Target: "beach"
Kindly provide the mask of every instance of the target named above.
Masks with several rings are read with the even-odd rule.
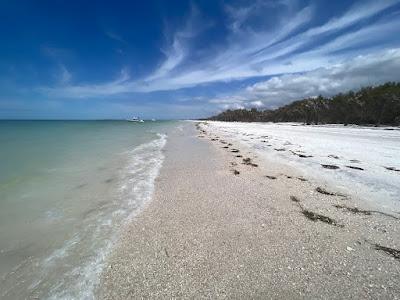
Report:
[[[2,157],[0,179],[0,299],[93,299],[105,259],[118,238],[120,229],[134,217],[151,198],[155,180],[163,160],[162,149],[165,143],[168,130],[176,127],[176,122],[149,122],[142,124],[123,121],[0,121],[0,157]]]
[[[369,201],[363,201],[362,195],[338,185],[315,172],[306,172],[297,166],[267,155],[260,155],[249,142],[238,140],[237,136],[213,123],[182,122],[175,130],[170,132],[162,154],[166,157],[156,181],[152,199],[124,229],[106,261],[96,294],[98,299],[199,298],[225,299],[264,298],[368,299],[385,298],[396,299],[400,298],[400,250],[400,213],[387,208],[380,210]]]

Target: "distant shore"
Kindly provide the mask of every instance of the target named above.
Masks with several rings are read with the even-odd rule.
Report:
[[[108,261],[97,294],[100,299],[157,298],[236,298],[324,298],[337,299],[396,298],[400,293],[400,235],[400,215],[395,213],[390,214],[374,209],[333,185],[329,185],[308,176],[297,168],[258,155],[251,149],[222,132],[203,125],[188,122],[170,135],[165,150],[165,160],[156,184],[153,200],[126,228]]]

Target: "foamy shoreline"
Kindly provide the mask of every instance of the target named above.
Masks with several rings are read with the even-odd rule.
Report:
[[[180,130],[171,135],[165,150],[165,161],[158,178],[153,199],[140,215],[130,224],[108,260],[97,295],[101,299],[152,298],[334,298],[395,298],[400,292],[400,262],[387,249],[400,249],[399,222],[396,216],[389,216],[358,205],[358,210],[352,210],[357,203],[348,195],[342,195],[332,186],[323,185],[306,177],[295,168],[261,157],[235,140],[226,138],[203,126],[204,132],[195,132],[193,123],[186,123]]]

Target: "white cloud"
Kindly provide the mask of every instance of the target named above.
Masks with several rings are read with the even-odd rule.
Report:
[[[310,97],[314,97],[320,95],[331,96],[341,92],[352,90],[356,90],[364,86],[379,84],[389,81],[400,81],[400,49],[396,49],[377,53],[372,55],[364,55],[327,67],[299,74],[292,74],[273,77],[269,80],[257,83],[248,87],[238,95],[234,95],[234,99],[246,99],[245,102],[254,103],[255,99],[260,100],[267,106],[275,106],[284,104],[290,101]]]
[[[192,59],[191,41],[207,26],[207,22],[201,22],[200,14],[194,6],[185,26],[173,34],[169,45],[163,51],[165,58],[153,72],[145,78],[133,80],[127,77],[100,84],[73,85],[42,89],[44,91],[56,95],[70,97],[92,97],[134,92],[149,92],[165,90],[174,90],[208,83],[238,80],[260,76],[271,76],[310,71],[323,68],[329,69],[345,60],[350,60],[357,55],[368,53],[372,55],[386,49],[399,47],[400,40],[394,38],[400,25],[400,18],[387,17],[382,21],[364,22],[391,6],[400,2],[399,0],[359,1],[340,16],[334,18],[319,26],[308,28],[316,13],[314,5],[297,9],[297,0],[288,0],[276,2],[260,0],[247,7],[234,8],[226,5],[231,20],[228,26],[231,30],[224,43],[217,48],[213,47],[204,52],[201,58]],[[275,10],[277,17],[276,26],[252,28],[247,22],[265,9],[274,9],[278,4],[280,8]],[[389,78],[385,74],[381,74],[382,78]]]

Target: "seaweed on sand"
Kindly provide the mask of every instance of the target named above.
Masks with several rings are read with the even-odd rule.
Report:
[[[293,196],[290,196],[290,199],[301,209],[301,213],[308,219],[314,222],[320,221],[321,222],[338,227],[344,228],[344,225],[340,224],[335,220],[329,217],[306,209],[301,205],[300,201],[297,197]]]
[[[320,187],[317,187],[316,190],[318,192],[325,195],[335,196],[338,194],[331,192],[330,192]]]
[[[339,169],[339,167],[335,165],[333,165],[321,164],[322,167],[326,169],[332,169],[330,170]]]
[[[394,167],[387,167],[385,166],[384,168],[391,171],[400,172],[400,169],[398,169]]]
[[[314,156],[311,155],[297,154],[296,154],[298,157],[303,158],[310,158]]]
[[[344,226],[339,224],[333,219],[329,217],[313,212],[302,208],[302,213],[305,217],[314,222],[320,221],[327,224],[339,227],[344,227]]]
[[[297,198],[298,197],[293,196],[290,196],[291,201],[298,203],[301,201]]]
[[[231,152],[236,153],[241,152],[237,149],[232,149]]]
[[[350,165],[348,165],[345,167],[357,170],[362,170],[363,172],[364,169],[360,167],[352,166]]]
[[[301,158],[309,158],[313,157],[312,155],[308,155],[300,153],[294,152],[296,151],[291,151],[292,154],[297,156]]]
[[[273,180],[277,179],[277,177],[268,175],[264,176],[269,179]]]
[[[333,206],[339,209],[344,209],[353,213],[354,214],[372,215],[372,211],[357,209],[359,208],[355,207],[354,208],[341,205],[335,205]]]
[[[258,165],[252,162],[251,158],[244,158],[243,160],[243,164],[248,165],[255,167],[258,167]]]
[[[395,259],[400,260],[400,250],[395,249],[383,246],[375,243],[374,246],[376,250],[382,251],[386,253],[387,254],[391,255]]]
[[[369,215],[373,214],[373,213],[382,215],[388,217],[398,220],[399,220],[399,218],[390,214],[379,211],[373,210],[362,210],[355,207],[349,207],[341,205],[335,205],[333,206],[339,209],[344,209],[351,212],[355,214],[360,214]]]

